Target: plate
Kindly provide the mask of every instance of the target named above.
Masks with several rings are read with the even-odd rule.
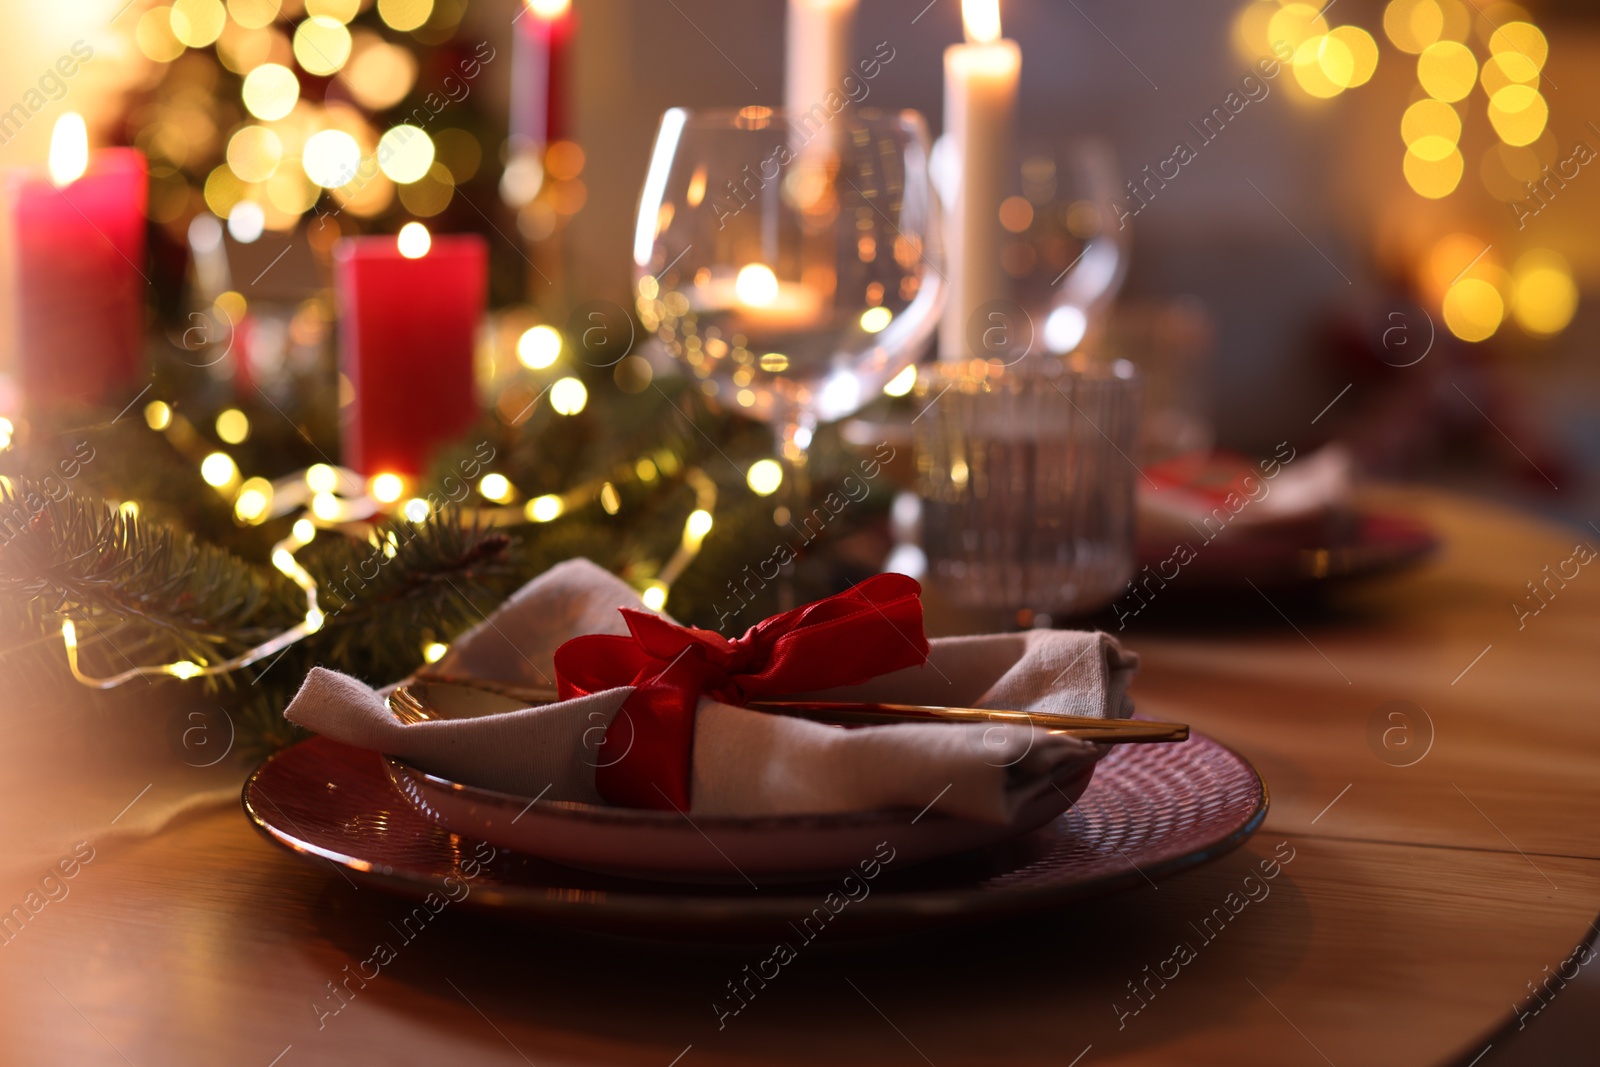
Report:
[[[414,897],[457,901],[517,918],[633,935],[749,940],[826,923],[831,936],[860,936],[1032,912],[1160,879],[1219,857],[1242,843],[1260,826],[1268,805],[1264,784],[1244,757],[1211,739],[1195,733],[1183,744],[1118,746],[1099,763],[1084,793],[1071,808],[1031,833],[949,858],[909,866],[888,837],[857,857],[847,873],[810,885],[755,888],[743,881],[720,887],[651,882],[580,871],[452,832],[420,813],[392,782],[383,755],[314,737],[272,756],[247,780],[242,797],[247,818],[270,840],[306,858],[338,865],[354,880]]]
[[[754,817],[712,816],[561,801],[541,801],[462,784],[433,775],[392,757],[385,757],[386,770],[397,789],[423,816],[458,833],[583,870],[632,878],[719,884],[813,881],[848,869],[883,841],[890,841],[900,864],[913,864],[982,847],[1031,831],[1053,820],[1079,798],[1089,784],[1096,765],[1074,765],[1005,824],[984,823],[930,812],[890,811]]]
[[[1337,581],[1376,576],[1416,565],[1436,552],[1441,542],[1431,528],[1413,519],[1385,513],[1361,512],[1273,530],[1229,531],[1209,542],[1200,534],[1187,543],[1193,557],[1186,561],[1174,544],[1140,541],[1137,562],[1171,581],[1174,591],[1203,592],[1242,587],[1249,581],[1263,588],[1311,589]]]

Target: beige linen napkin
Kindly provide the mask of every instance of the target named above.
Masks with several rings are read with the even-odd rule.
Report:
[[[1272,532],[1297,524],[1316,521],[1349,506],[1354,491],[1355,467],[1353,454],[1341,444],[1330,444],[1307,456],[1280,463],[1269,461],[1247,479],[1244,496],[1237,493],[1229,505],[1183,487],[1152,489],[1141,485],[1137,496],[1140,541],[1167,545],[1174,541],[1193,541],[1197,535],[1208,540],[1227,533],[1231,538]]]
[[[983,724],[905,724],[846,729],[701,700],[692,755],[691,811],[698,814],[770,815],[926,808],[972,819],[1004,823],[1073,765],[1095,761],[1103,748],[1036,728]],[[346,743],[391,754],[452,780],[531,797],[603,803],[593,784],[598,742],[632,688],[620,688],[565,702],[467,719],[402,723],[389,712],[382,695],[348,676],[316,668],[285,712],[290,721]],[[928,663],[814,697],[1049,711],[1123,718],[1132,712],[1127,693],[1138,659],[1105,633],[1033,631],[1021,634],[934,639]],[[565,640],[583,633],[626,634],[619,607],[647,610],[630,587],[586,559],[551,567],[455,643],[435,671],[523,686],[554,687],[553,653]]]

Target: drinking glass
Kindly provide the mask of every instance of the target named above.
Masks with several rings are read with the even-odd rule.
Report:
[[[1139,473],[1132,457],[1138,423],[1140,391],[1137,370],[1125,360],[1073,369],[1070,360],[1048,355],[1007,367],[987,360],[942,361],[929,367],[917,385],[930,413],[916,425],[918,478],[927,581],[943,602],[968,612],[991,613],[1018,625],[1091,613],[1111,602],[1134,571],[1135,484]]]
[[[929,141],[922,117],[913,111],[786,112],[761,106],[733,110],[668,110],[662,119],[640,201],[634,246],[637,306],[644,328],[729,408],[775,426],[784,458],[801,474],[814,428],[857,411],[912,362],[938,324],[944,292],[939,243],[939,211],[928,174]]]

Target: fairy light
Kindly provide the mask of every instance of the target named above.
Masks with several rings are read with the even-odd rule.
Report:
[[[491,473],[484,476],[478,485],[479,492],[488,499],[503,504],[509,502],[513,494],[513,490],[510,482],[504,475],[497,473]]]
[[[370,479],[368,491],[372,497],[382,503],[391,504],[399,500],[405,489],[405,482],[399,475],[389,472],[383,472]]]
[[[306,485],[315,493],[331,493],[336,489],[339,480],[337,471],[329,464],[316,464],[306,470],[304,477]]]
[[[231,457],[222,452],[212,452],[205,457],[201,464],[200,473],[205,482],[215,488],[225,488],[238,478],[238,469]]]
[[[709,511],[698,508],[687,517],[683,533],[683,545],[693,550],[698,550],[704,539],[712,529],[714,524],[714,518]]]
[[[747,473],[747,483],[750,489],[759,496],[770,496],[781,486],[783,479],[783,468],[777,461],[770,459],[762,459],[753,464]]]
[[[436,642],[432,642],[425,645],[423,650],[424,661],[430,664],[437,663],[448,651],[448,646],[442,643]]]
[[[63,619],[61,633],[70,671],[77,682],[88,687],[103,690],[114,688],[137,678],[171,677],[183,680],[227,674],[265,659],[319,631],[326,624],[326,615],[319,607],[316,582],[295,558],[294,551],[311,539],[298,537],[298,522],[295,534],[275,545],[270,556],[273,566],[304,592],[306,605],[301,623],[235,657],[211,664],[185,659],[159,665],[135,667],[107,677],[93,677],[82,672],[79,661],[79,645],[76,626],[71,619]]]
[[[526,515],[530,520],[542,523],[552,521],[560,516],[564,510],[564,505],[560,497],[552,494],[546,494],[529,501],[526,507]]]
[[[240,470],[227,452],[215,451],[198,460],[203,479],[231,495],[236,519],[252,526],[303,508],[310,512],[294,519],[288,536],[272,547],[270,564],[305,593],[306,606],[300,623],[231,658],[212,663],[194,658],[132,668],[107,677],[94,677],[82,672],[77,624],[64,617],[60,630],[71,673],[81,685],[110,690],[136,678],[169,677],[184,680],[228,674],[270,657],[324,628],[328,618],[318,605],[316,581],[296,560],[295,553],[315,540],[320,525],[346,532],[404,496],[406,484],[400,476],[384,471],[365,483],[356,473],[324,462],[274,481],[255,476],[240,484]],[[491,472],[479,481],[479,492],[501,506],[460,509],[462,522],[502,525],[521,521],[550,522],[578,507],[594,503],[613,516],[622,506],[616,482],[632,479],[646,483],[680,476],[695,493],[695,506],[685,520],[680,544],[656,576],[644,585],[641,596],[653,611],[664,607],[673,584],[694,560],[715,524],[716,485],[700,468],[684,468],[679,457],[666,448],[620,465],[608,475],[555,494],[543,494],[522,505],[511,505],[516,489],[506,476]],[[203,438],[165,402],[153,401],[143,409],[147,425],[166,435],[180,452],[195,458],[203,448]],[[588,396],[581,383],[569,377],[555,384],[568,390],[565,398],[552,406],[563,413],[574,414],[582,410]],[[235,408],[219,414],[215,428],[222,438],[248,436],[248,419]],[[781,484],[782,468],[770,459],[751,465],[751,490]],[[405,518],[418,525],[428,521],[434,510],[424,498],[412,497],[399,508]],[[390,559],[398,555],[400,540],[392,529],[381,536],[369,528],[368,541]],[[426,661],[435,662],[448,651],[443,643],[429,642],[423,649]],[[139,515],[139,504],[129,500],[118,508],[125,519]],[[9,422],[0,422],[0,434],[15,432]],[[342,500],[339,492],[358,495]]]

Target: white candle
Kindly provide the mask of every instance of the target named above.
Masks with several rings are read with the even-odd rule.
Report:
[[[1009,169],[1014,165],[1014,121],[1021,57],[1017,42],[1001,39],[998,0],[963,0],[963,14],[967,43],[949,47],[945,53],[945,121],[956,190],[947,207],[946,239],[949,268],[949,294],[940,334],[940,358],[969,358],[968,323],[981,304],[1005,296],[1000,263],[999,205],[1007,194]]]
[[[829,94],[844,95],[843,81],[848,71],[852,27],[858,0],[787,0],[785,104],[790,113],[798,116],[827,101]]]

